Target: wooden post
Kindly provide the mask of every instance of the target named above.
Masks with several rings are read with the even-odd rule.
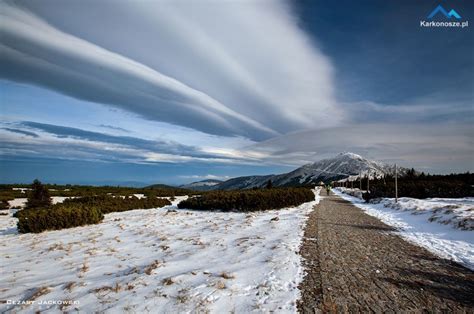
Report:
[[[397,170],[397,166],[395,163],[395,202],[398,203],[398,183],[397,177],[398,175]]]
[[[367,192],[371,191],[370,190],[369,186],[370,184],[370,171],[368,171],[367,186]]]

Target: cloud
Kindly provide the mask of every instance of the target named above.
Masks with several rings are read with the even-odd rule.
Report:
[[[412,124],[423,122],[424,123],[431,123],[434,121],[446,122],[447,121],[453,121],[465,123],[473,121],[473,116],[472,99],[445,99],[438,95],[427,95],[421,98],[417,98],[407,103],[398,103],[394,105],[383,104],[369,101],[364,101],[345,104],[348,119],[351,123],[384,122],[393,123],[397,124],[401,121]]]
[[[197,148],[172,142],[169,142],[158,140],[153,141],[134,137],[110,135],[102,133],[89,131],[70,127],[61,126],[28,121],[20,122],[20,125],[53,134],[60,138],[69,138],[80,139],[88,141],[122,145],[150,151],[158,151],[169,154],[184,155],[199,157],[207,157],[211,156],[200,152]]]
[[[472,94],[458,93],[457,80],[453,80],[456,93],[443,90],[413,100],[413,93],[406,93],[406,84],[389,82],[385,104],[367,100],[343,103],[336,101],[334,70],[330,60],[302,30],[288,3],[281,1],[217,1],[193,3],[188,1],[147,1],[137,2],[102,0],[88,6],[79,1],[26,0],[19,2],[2,2],[0,25],[0,78],[37,85],[82,100],[73,102],[66,96],[64,106],[95,102],[133,113],[133,119],[125,116],[128,131],[111,125],[114,119],[101,118],[87,123],[107,129],[107,133],[126,132],[135,136],[120,136],[51,124],[25,122],[2,129],[2,152],[6,154],[139,163],[187,163],[195,161],[211,164],[291,165],[296,166],[345,151],[353,151],[372,158],[443,171],[472,169]],[[348,72],[372,86],[379,76],[359,76],[363,67],[373,71],[370,61],[355,52]],[[66,116],[72,112],[65,108],[50,115],[47,121],[60,120],[56,124],[84,125],[82,119]],[[174,135],[176,141],[156,140],[138,138],[162,133]],[[374,92],[369,93],[355,84],[360,99],[374,99]],[[141,129],[142,117],[154,121]],[[346,63],[335,55],[338,67]],[[336,90],[339,96],[347,94],[347,90]],[[244,148],[240,147],[256,141],[262,142]],[[21,120],[35,119],[26,114]],[[354,39],[366,46],[365,39]],[[396,54],[391,54],[395,61],[401,57]],[[167,126],[160,129],[155,121]],[[382,66],[375,71],[387,71]]]
[[[308,127],[328,127],[336,124],[344,117],[334,98],[332,65],[298,27],[296,21],[287,5],[281,2],[203,3],[120,2],[104,1],[88,6],[46,0],[40,5],[32,0],[23,7],[7,3],[2,4],[2,34],[1,54],[2,78],[36,84],[80,99],[109,105],[131,111],[149,119],[183,126],[211,134],[227,136],[240,136],[255,140],[260,140]],[[89,18],[101,14],[99,19]],[[125,12],[127,23],[123,23]]]
[[[466,171],[474,168],[472,157],[474,153],[474,131],[471,124],[463,123],[436,122],[429,124],[411,124],[395,123],[391,124],[379,123],[349,124],[345,126],[316,130],[308,130],[300,132],[296,132],[255,144],[246,148],[247,151],[251,151],[262,156],[262,160],[279,164],[286,164],[296,166],[333,156],[344,151],[350,151],[374,159],[392,163],[396,162],[407,167],[414,167],[420,170],[438,172]]]
[[[20,134],[25,135],[36,138],[39,137],[36,133],[31,132],[19,129],[5,127],[5,128],[2,129],[7,130],[7,131]]]
[[[130,131],[120,127],[109,125],[103,124],[98,125],[99,127],[112,130],[116,131],[120,131],[125,133],[129,133]]]
[[[202,148],[182,144],[172,141],[143,139],[137,137],[113,135],[64,126],[28,121],[2,123],[10,127],[1,128],[9,133],[0,133],[1,138],[0,145],[3,155],[26,156],[32,156],[48,158],[52,157],[71,160],[82,160],[112,162],[141,163],[185,163],[194,162],[224,164],[254,164],[260,161],[251,154],[233,154],[229,152]],[[29,135],[31,140],[23,136],[19,137],[18,134]]]

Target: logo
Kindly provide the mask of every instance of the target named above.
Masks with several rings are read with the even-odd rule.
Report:
[[[449,13],[440,5],[438,5],[431,13],[428,17],[428,19],[432,19],[433,17],[439,13],[443,14],[446,18],[451,19],[449,18],[453,17],[457,19],[461,19],[461,17],[453,8]]]
[[[468,20],[461,20],[463,19],[459,13],[456,10],[452,9],[448,12],[442,5],[438,5],[427,17],[428,21],[424,20],[420,20],[420,27],[427,28],[464,28],[469,26]]]

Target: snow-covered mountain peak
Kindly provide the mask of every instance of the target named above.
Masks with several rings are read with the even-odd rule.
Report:
[[[343,152],[339,153],[336,157],[336,158],[339,157],[346,157],[354,159],[364,159],[363,157],[357,154],[350,152]]]
[[[331,158],[324,159],[313,163],[307,164],[288,173],[278,175],[258,176],[240,177],[229,180],[215,186],[218,189],[244,189],[265,186],[270,179],[274,186],[287,186],[310,185],[315,184],[321,181],[328,182],[349,178],[353,179],[361,175],[364,176],[379,177],[388,174],[394,174],[394,166],[380,162],[367,159],[357,154],[349,152],[342,152]],[[407,169],[399,169],[400,174]]]

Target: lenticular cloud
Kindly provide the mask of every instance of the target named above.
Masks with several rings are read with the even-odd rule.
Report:
[[[277,2],[254,3],[208,2],[204,3],[162,2],[100,1],[91,6],[78,3],[45,0],[40,2],[26,1],[20,5],[1,2],[1,74],[3,78],[39,85],[79,99],[115,106],[138,114],[148,119],[179,125],[212,134],[227,136],[240,136],[256,140],[261,140],[301,129],[334,126],[342,117],[333,96],[332,66],[298,27],[289,7]]]

